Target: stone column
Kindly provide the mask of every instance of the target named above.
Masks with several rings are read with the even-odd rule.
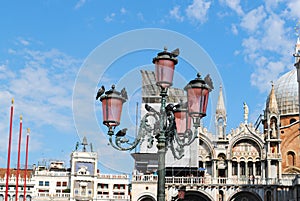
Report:
[[[214,179],[218,176],[217,175],[216,172],[217,174],[216,160],[213,160],[213,177]]]
[[[228,168],[227,169],[227,177],[230,178],[232,177],[232,163],[233,162],[229,161],[227,163]]]
[[[278,179],[281,180],[282,178],[282,162],[280,159],[278,162]]]

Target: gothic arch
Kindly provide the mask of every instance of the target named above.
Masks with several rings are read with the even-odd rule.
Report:
[[[272,201],[272,191],[271,190],[267,190],[265,193],[265,196],[264,200],[267,201]]]
[[[199,135],[199,140],[200,140],[204,141],[202,142],[205,143],[208,148],[210,153],[211,153],[211,158],[215,158],[215,152],[213,147],[212,146],[213,144],[211,140],[205,135],[201,133]]]
[[[286,155],[287,159],[286,159],[288,167],[289,166],[295,166],[296,164],[296,155],[294,151],[289,150],[290,151],[287,151]]]
[[[204,191],[186,191],[185,194],[185,199],[184,197],[183,201],[195,201],[193,200],[198,201],[214,201],[214,199],[208,194]]]
[[[256,193],[254,192],[245,191],[242,191],[238,192],[234,194],[228,198],[228,201],[263,201],[261,197]]]
[[[139,201],[156,201],[156,200],[153,196],[149,195],[145,195],[141,196],[138,200]]]
[[[287,173],[296,174],[300,174],[300,168],[294,167],[289,167],[283,170],[285,171],[282,172]]]
[[[245,141],[250,141],[255,145],[257,145],[259,153],[260,158],[262,159],[264,154],[263,153],[263,143],[258,139],[254,136],[247,135],[245,136],[241,136],[239,133],[239,135],[234,137],[230,143],[229,145],[229,149],[230,151],[228,155],[229,156],[228,159],[232,159],[234,156],[232,151],[235,145],[236,145],[240,142]]]

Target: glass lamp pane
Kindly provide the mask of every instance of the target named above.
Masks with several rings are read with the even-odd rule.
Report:
[[[190,88],[187,90],[188,98],[188,107],[189,115],[193,117],[198,117],[202,118],[202,117],[206,116],[206,112],[208,101],[208,97],[209,93],[208,89],[204,88]]]
[[[174,61],[170,60],[162,59],[160,59],[155,61],[155,72],[157,85],[161,86],[163,88],[167,88],[171,86],[172,86],[173,77],[174,73],[174,68],[175,66]]]
[[[118,98],[107,98],[102,100],[103,121],[103,125],[104,124],[111,127],[113,126],[117,126],[120,124],[120,120],[122,111],[123,100]]]
[[[191,119],[189,116],[187,119],[187,112],[185,111],[176,111],[174,113],[176,125],[178,135],[183,134],[187,131],[186,130],[191,128]]]

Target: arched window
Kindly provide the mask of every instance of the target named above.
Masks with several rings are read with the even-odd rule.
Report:
[[[294,123],[295,121],[296,123],[296,119],[292,118],[291,120],[290,118],[290,124]]]
[[[219,200],[217,201],[224,201],[224,194],[222,190],[220,190],[219,193]]]
[[[287,154],[287,161],[289,166],[295,166],[296,163],[295,158],[295,153],[291,151],[290,150]]]
[[[267,201],[271,201],[272,200],[271,197],[271,193],[272,192],[268,191],[267,192],[266,198],[267,196]]]
[[[238,165],[236,161],[233,161],[232,164],[232,175],[237,175],[238,171],[238,167],[237,169]]]
[[[245,163],[243,160],[241,163],[240,161],[241,175],[244,176],[246,175],[246,170]]]
[[[256,173],[254,174],[258,175],[261,175],[261,162],[260,161],[256,161],[255,164]]]

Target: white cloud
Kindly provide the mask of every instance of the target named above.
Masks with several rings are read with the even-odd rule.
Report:
[[[106,16],[104,20],[106,20],[104,21],[108,23],[112,21],[113,21],[113,20],[116,15],[115,13],[111,13],[110,15]]]
[[[283,72],[284,72],[286,64],[279,61],[277,62],[269,62],[268,64],[261,68],[258,68],[255,72],[251,74],[251,84],[256,87],[261,91],[259,92],[267,92],[268,89],[270,89],[270,85],[271,81],[277,80],[279,75]]]
[[[240,4],[240,0],[220,0],[221,3],[225,3],[228,7],[235,11],[238,15],[243,15],[244,13]]]
[[[76,4],[74,8],[77,9],[81,8],[86,2],[86,0],[79,0]]]
[[[121,15],[122,14],[126,14],[127,12],[127,11],[123,6],[120,10]]]
[[[249,31],[253,32],[258,30],[259,27],[261,22],[263,21],[266,16],[266,14],[263,6],[259,6],[258,8],[252,10],[246,14],[243,18],[241,22],[241,26]]]
[[[280,54],[286,54],[286,52],[282,52],[283,49],[287,50],[292,47],[290,41],[287,40],[286,36],[289,30],[284,26],[286,22],[277,15],[273,14],[268,17],[264,23],[264,34],[262,39],[263,47],[264,49],[276,52]]]
[[[30,42],[27,40],[20,38],[19,37],[19,41],[22,45],[26,46],[30,45]]]
[[[55,138],[64,138],[70,133],[75,133],[72,114],[72,96],[74,83],[77,73],[82,61],[74,58],[56,49],[46,50],[32,50],[30,44],[24,48],[20,48],[17,43],[14,49],[14,55],[13,59],[9,59],[0,65],[0,98],[3,108],[0,114],[0,133],[7,133],[4,140],[0,140],[0,152],[7,152],[8,125],[10,101],[13,97],[15,100],[15,117],[15,121],[21,113],[23,116],[23,128],[30,127],[33,133],[30,139],[30,151],[34,151],[31,154],[40,153],[41,150],[45,151],[45,145],[49,131],[54,132],[50,135],[54,138],[58,130],[60,135]],[[15,123],[13,135],[17,135],[19,125]],[[23,136],[22,143],[25,143],[25,133]],[[12,150],[14,152],[17,146],[13,145]],[[16,143],[16,137],[13,137],[13,143]],[[66,133],[66,136],[62,136],[61,133]]]
[[[145,20],[143,13],[139,12],[138,11],[137,16],[138,20],[142,21],[146,21]]]
[[[273,10],[274,10],[279,6],[281,2],[286,2],[286,0],[265,0],[265,7],[268,12],[273,12]]]
[[[211,4],[212,3],[205,0],[194,0],[192,4],[188,6],[186,10],[185,9],[187,17],[190,19],[197,22],[201,23],[201,24],[207,21],[207,14]]]
[[[288,11],[289,9],[288,15],[289,13],[290,17],[295,17],[299,19],[300,17],[300,11],[299,13],[300,7],[300,1],[298,0],[291,0],[287,3]]]
[[[238,35],[238,30],[236,25],[234,24],[231,25],[231,30],[234,35]]]
[[[81,61],[73,58],[59,51],[54,49],[47,51],[41,51],[25,49],[23,50],[16,50],[16,54],[15,59],[24,59],[23,67],[17,68],[8,67],[15,64],[12,64],[1,65],[0,74],[2,88],[6,89],[7,92],[3,91],[4,94],[8,93],[15,97],[19,110],[23,112],[26,119],[34,124],[49,125],[61,129],[69,129],[73,118],[64,111],[71,111],[72,102],[71,101],[74,80]]]
[[[270,81],[274,81],[284,72],[290,69],[292,62],[293,41],[289,39],[291,31],[292,30],[287,23],[290,17],[285,15],[286,10],[278,9],[280,1],[272,2],[266,0],[265,5],[261,5],[244,15],[241,20],[240,26],[247,30],[245,38],[242,40],[243,54],[245,55],[245,59],[249,64],[253,66],[253,72],[251,75],[251,84],[259,89],[260,92],[268,92],[270,88]]]
[[[170,13],[169,11],[170,16],[180,22],[181,22],[185,19],[184,18],[180,13],[180,6],[175,6],[171,11],[170,9]]]

